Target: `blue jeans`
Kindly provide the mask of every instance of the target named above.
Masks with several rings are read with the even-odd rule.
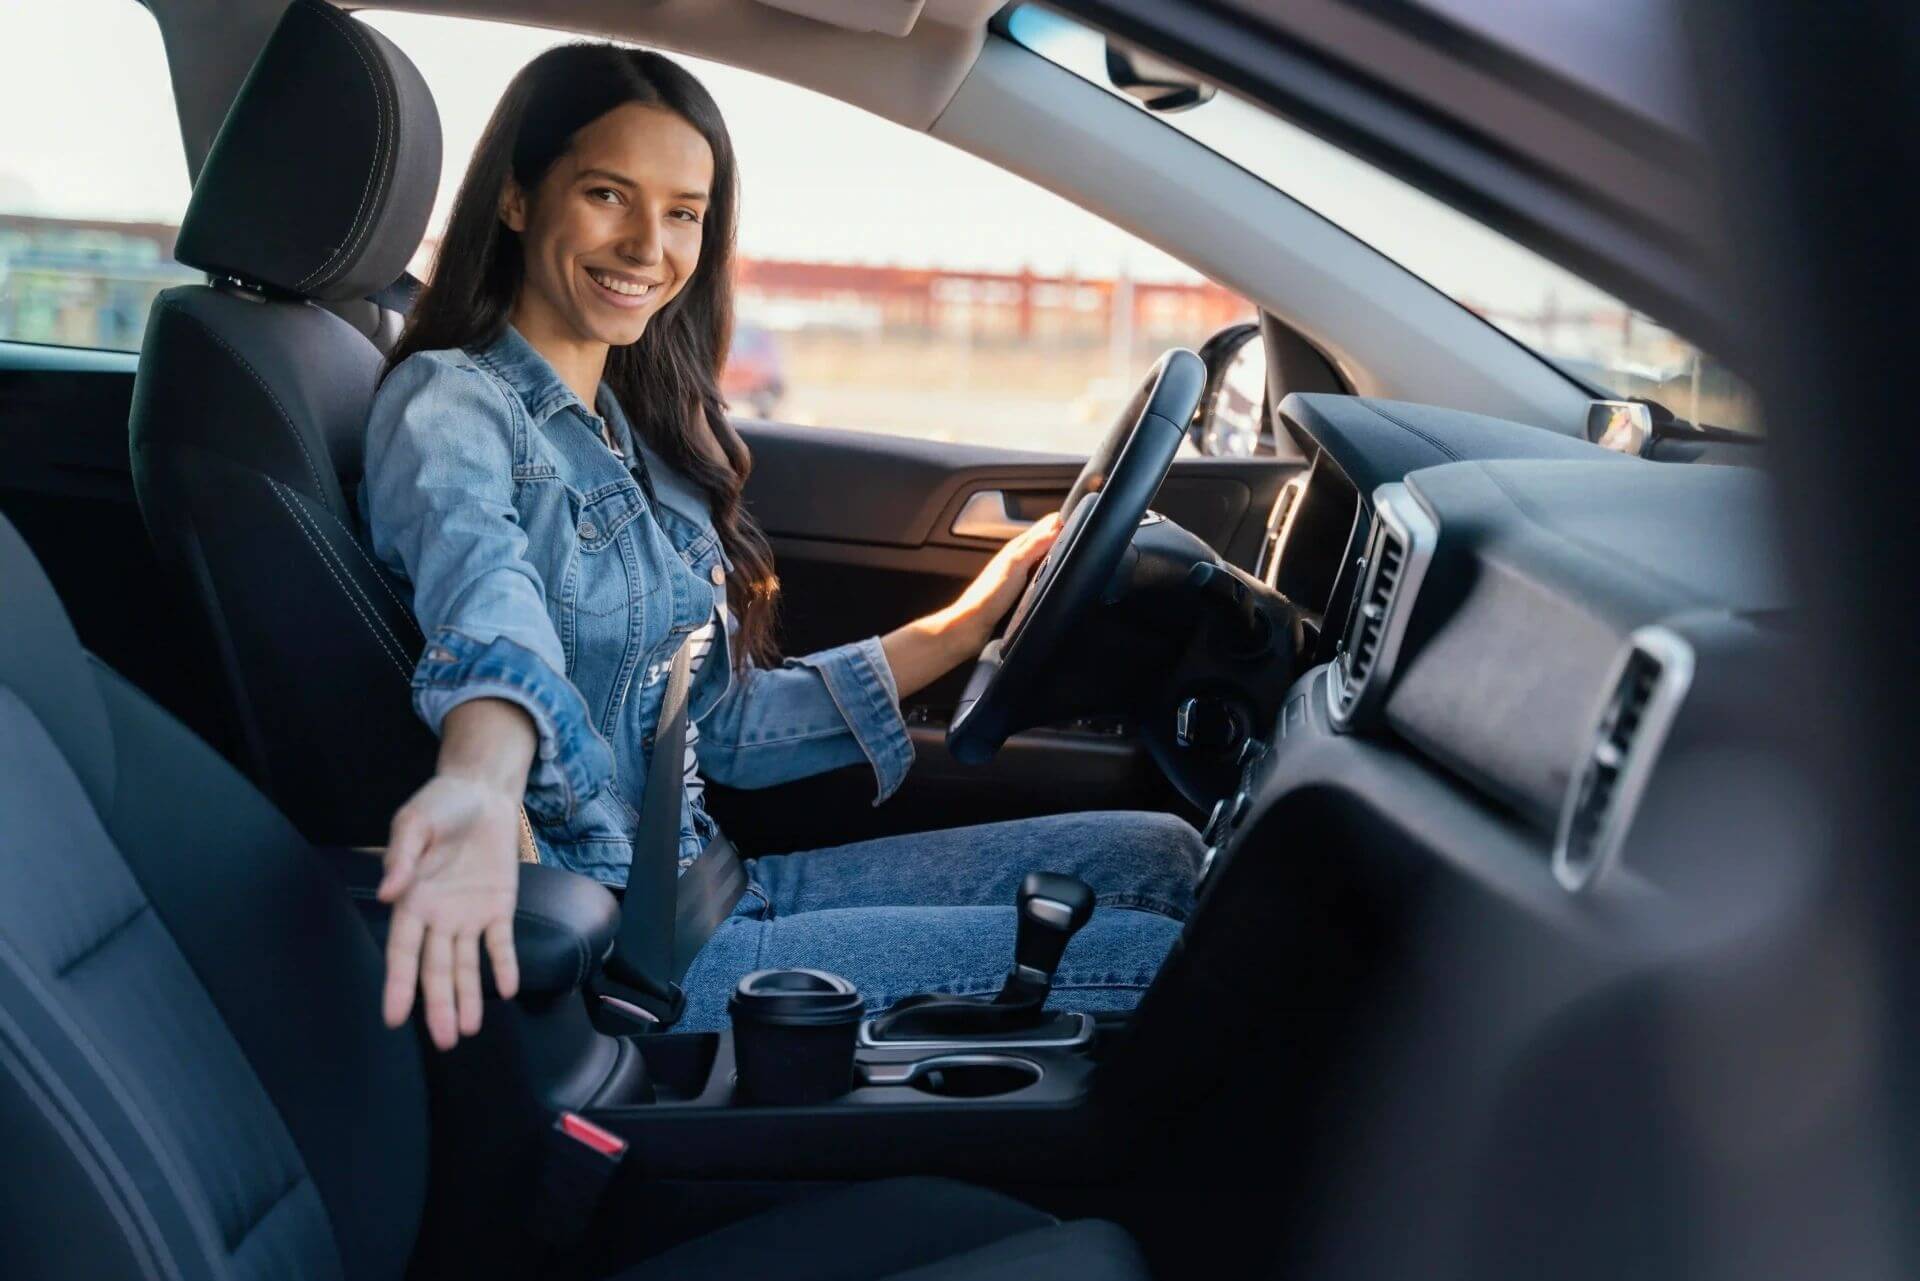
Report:
[[[803,967],[838,973],[858,986],[872,1015],[917,992],[988,993],[998,991],[1013,960],[1016,889],[1027,871],[1042,870],[1076,875],[1096,891],[1096,912],[1068,946],[1054,983],[1051,1006],[1093,1012],[1131,1009],[1154,976],[1192,907],[1202,845],[1194,828],[1169,814],[1091,811],[883,838],[831,848],[747,860],[749,886],[739,905],[701,950],[683,980],[688,1006],[674,1030],[712,1030],[728,1025],[727,1000],[740,978],[757,969]]]

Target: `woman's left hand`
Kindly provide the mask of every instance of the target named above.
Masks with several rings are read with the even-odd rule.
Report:
[[[949,610],[977,639],[975,650],[985,644],[993,629],[1015,604],[1026,587],[1032,572],[1050,550],[1062,529],[1062,517],[1058,511],[1042,517],[1002,546]]]
[[[1062,528],[1061,516],[1056,512],[1042,517],[1003,546],[953,604],[882,636],[882,645],[899,698],[904,699],[980,652],[998,622],[1013,606],[1026,586],[1031,572],[1051,548]]]

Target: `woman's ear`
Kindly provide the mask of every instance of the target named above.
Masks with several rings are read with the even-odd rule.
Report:
[[[516,180],[509,176],[503,187],[499,209],[500,221],[515,233],[524,233],[526,221],[525,195]]]

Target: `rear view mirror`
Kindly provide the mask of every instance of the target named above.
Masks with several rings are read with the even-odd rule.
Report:
[[[1151,111],[1166,113],[1187,110],[1211,100],[1217,90],[1173,65],[1158,58],[1108,42],[1106,46],[1107,74],[1114,87],[1135,98]]]

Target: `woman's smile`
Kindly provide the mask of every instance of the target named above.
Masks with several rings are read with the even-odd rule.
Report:
[[[604,304],[624,309],[636,309],[646,306],[654,300],[660,291],[662,281],[648,280],[626,273],[587,266],[584,270],[594,287],[593,292]]]

